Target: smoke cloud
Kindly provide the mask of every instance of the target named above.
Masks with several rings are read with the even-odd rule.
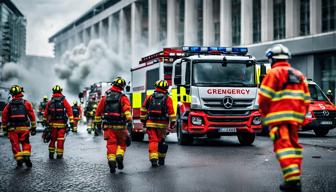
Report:
[[[107,47],[107,46],[101,39],[91,40],[87,47],[83,44],[78,45],[71,50],[64,53],[61,59],[60,63],[55,65],[55,71],[58,78],[65,80],[68,91],[72,93],[77,93],[86,86],[88,86],[96,82],[105,81],[112,81],[114,77],[119,76],[124,76],[125,78],[129,78],[129,72],[131,65],[128,59],[123,59],[118,55]]]

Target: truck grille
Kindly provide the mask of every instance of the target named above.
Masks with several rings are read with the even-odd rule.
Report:
[[[209,118],[207,119],[211,122],[220,122],[218,123],[223,122],[245,122],[249,120],[249,118]]]
[[[322,110],[317,110],[319,111],[313,111],[315,117],[318,118],[330,119],[334,119],[336,116],[336,111],[329,111],[325,110],[329,113],[327,113]]]
[[[232,110],[228,111],[218,110],[208,110],[204,112],[210,116],[246,116],[250,115],[251,112],[246,110]]]
[[[215,108],[220,109],[225,109],[222,98],[203,98],[204,105],[207,107]],[[237,98],[233,99],[233,105],[231,109],[240,109],[248,107],[251,107],[253,104],[253,99],[240,99]]]

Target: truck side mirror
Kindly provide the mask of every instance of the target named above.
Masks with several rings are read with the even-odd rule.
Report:
[[[174,79],[174,84],[177,85],[181,85],[181,76],[175,76]]]
[[[130,92],[130,86],[128,84],[125,89],[126,89],[126,92]]]

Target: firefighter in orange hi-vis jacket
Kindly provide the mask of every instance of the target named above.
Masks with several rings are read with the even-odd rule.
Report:
[[[36,118],[33,109],[32,104],[28,101],[23,98],[23,87],[15,85],[10,88],[10,94],[12,95],[12,99],[5,107],[2,113],[2,124],[1,126],[6,136],[8,133],[8,136],[12,145],[12,149],[14,157],[17,162],[17,166],[20,167],[25,163],[27,167],[32,167],[32,163],[30,159],[31,151],[31,146],[29,140],[29,134],[34,135],[36,134]],[[22,151],[20,145],[22,145]]]
[[[173,106],[172,98],[167,94],[169,94],[167,90],[169,86],[166,80],[160,80],[155,83],[155,92],[151,95],[146,98],[142,106],[141,111],[141,120],[146,128],[149,140],[149,159],[153,167],[157,167],[159,165],[165,165],[165,159],[168,148],[168,146],[165,142],[166,132],[167,134],[167,128],[171,128],[175,126],[176,117]]]
[[[77,133],[78,128],[78,124],[82,117],[82,109],[80,105],[79,105],[77,101],[74,101],[73,104],[72,108],[74,119],[74,125],[72,130],[70,131]]]
[[[274,143],[274,151],[282,169],[284,181],[284,183],[280,185],[280,190],[285,191],[301,191],[301,179],[300,181],[302,166],[302,154],[303,148],[298,142],[298,131],[303,122],[308,109],[310,96],[308,86],[304,75],[299,71],[291,67],[291,65],[287,62],[291,55],[287,47],[280,44],[276,44],[265,53],[271,64],[271,69],[263,80],[259,92],[259,107],[264,119],[264,123],[270,127],[270,136]]]
[[[113,81],[111,88],[106,92],[106,96],[103,96],[98,105],[95,118],[95,123],[98,128],[102,127],[104,131],[104,138],[107,142],[107,154],[108,164],[110,168],[111,173],[116,173],[116,167],[120,170],[124,168],[123,160],[126,149],[126,145],[129,140],[129,134],[127,128],[127,124],[131,124],[132,121],[131,108],[130,102],[127,96],[122,93],[123,90],[126,85],[125,79],[118,77]]]
[[[46,125],[52,128],[51,134],[51,138],[49,146],[49,158],[53,160],[55,151],[57,155],[57,159],[61,159],[63,156],[64,148],[65,134],[69,131],[67,122],[69,118],[71,128],[73,125],[73,115],[71,106],[65,98],[65,97],[62,93],[62,89],[58,84],[52,88],[53,94],[51,100],[47,104],[46,109],[44,114],[44,118],[46,122]],[[55,145],[57,141],[57,150]]]

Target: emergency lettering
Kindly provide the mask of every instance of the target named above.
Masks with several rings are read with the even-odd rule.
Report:
[[[225,94],[240,95],[246,95],[250,94],[250,90],[246,89],[209,89],[208,88],[207,93],[211,95],[218,94]]]

